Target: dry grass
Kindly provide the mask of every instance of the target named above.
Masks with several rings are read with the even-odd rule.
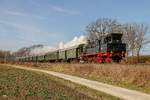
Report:
[[[140,56],[138,60],[138,57],[134,56],[135,57],[127,57],[127,63],[131,63],[129,64],[135,63],[139,63],[137,62],[141,63],[145,63],[150,64],[150,55],[142,55],[144,56]]]
[[[1,66],[0,64],[0,99],[11,100],[53,100],[91,100],[95,99],[102,100],[118,100],[118,98],[113,97],[109,95],[92,90],[89,89],[83,86],[80,86],[76,84],[51,76],[51,77],[45,74],[27,71],[19,69],[12,68],[7,66]]]
[[[142,64],[135,65],[121,64],[59,64],[41,63],[35,64],[27,63],[23,65],[25,65],[29,67],[34,67],[49,70],[60,72],[64,73],[78,76],[86,78],[103,82],[124,87],[141,91],[148,93],[150,93],[150,65]]]

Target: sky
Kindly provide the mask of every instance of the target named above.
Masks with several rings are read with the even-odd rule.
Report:
[[[79,37],[85,33],[85,27],[90,23],[95,20],[99,18],[111,18],[116,19],[120,22],[123,23],[134,22],[145,23],[149,25],[150,25],[150,11],[149,13],[150,5],[150,0],[0,0],[0,49],[6,50],[10,50],[15,51],[23,47],[29,46],[37,44],[41,44],[51,46],[55,46],[61,42],[66,42],[72,40],[75,36]],[[145,52],[150,54],[150,45],[147,45],[144,50],[143,52]],[[147,36],[150,36],[149,32]]]

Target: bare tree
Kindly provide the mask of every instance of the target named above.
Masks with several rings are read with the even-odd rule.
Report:
[[[136,31],[136,52],[138,59],[138,63],[139,61],[140,52],[144,45],[149,43],[145,38],[146,35],[148,30],[148,26],[145,24],[137,24],[135,25]]]
[[[4,51],[0,50],[0,62],[6,62],[11,60],[11,55],[10,51]]]
[[[136,43],[136,31],[134,25],[134,24],[129,23],[125,25],[124,26],[124,33],[123,31],[124,34],[123,39],[125,42],[126,44],[127,42],[127,53],[131,52],[132,58],[134,56],[134,52]]]
[[[85,33],[87,34],[87,38],[91,41],[98,39],[102,39],[103,36],[107,33],[115,32],[119,32],[124,33],[123,38],[122,37],[123,41],[127,44],[127,53],[130,53],[131,51],[132,57],[136,55],[139,59],[140,52],[144,45],[150,43],[150,41],[147,41],[145,38],[145,36],[149,28],[146,24],[133,23],[123,24],[118,23],[117,20],[113,19],[105,18],[101,18],[91,23],[86,27],[86,31]]]
[[[150,43],[150,41],[147,41],[145,38],[145,36],[147,32],[149,27],[145,24],[131,23],[127,23],[129,24],[124,25],[124,38],[127,44],[127,48],[128,52],[131,52],[132,56],[132,58],[135,54],[138,58],[138,63],[139,61],[140,51],[143,47],[144,45]]]
[[[98,19],[94,22],[93,22],[86,27],[86,32],[88,36],[89,41],[90,40],[101,39],[101,36],[105,35],[107,33],[113,32],[114,30],[118,30],[118,27],[121,25],[116,21],[118,20],[106,18],[101,18],[99,19]]]

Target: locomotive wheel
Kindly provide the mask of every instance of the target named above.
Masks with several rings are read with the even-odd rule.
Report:
[[[97,63],[103,63],[103,59],[99,57],[97,57]]]
[[[105,62],[107,63],[111,63],[112,61],[112,59],[110,58],[105,58]]]

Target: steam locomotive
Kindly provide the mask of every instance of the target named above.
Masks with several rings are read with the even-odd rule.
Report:
[[[87,44],[82,44],[69,48],[58,50],[51,52],[48,53],[43,55],[37,56],[19,57],[17,57],[17,60],[21,62],[79,62],[83,63],[86,62],[103,63],[117,62],[118,63],[125,57],[126,49],[126,44],[122,42],[122,38],[123,34],[121,33],[110,33],[106,35],[101,37],[101,39],[99,39],[92,41],[88,41]]]

